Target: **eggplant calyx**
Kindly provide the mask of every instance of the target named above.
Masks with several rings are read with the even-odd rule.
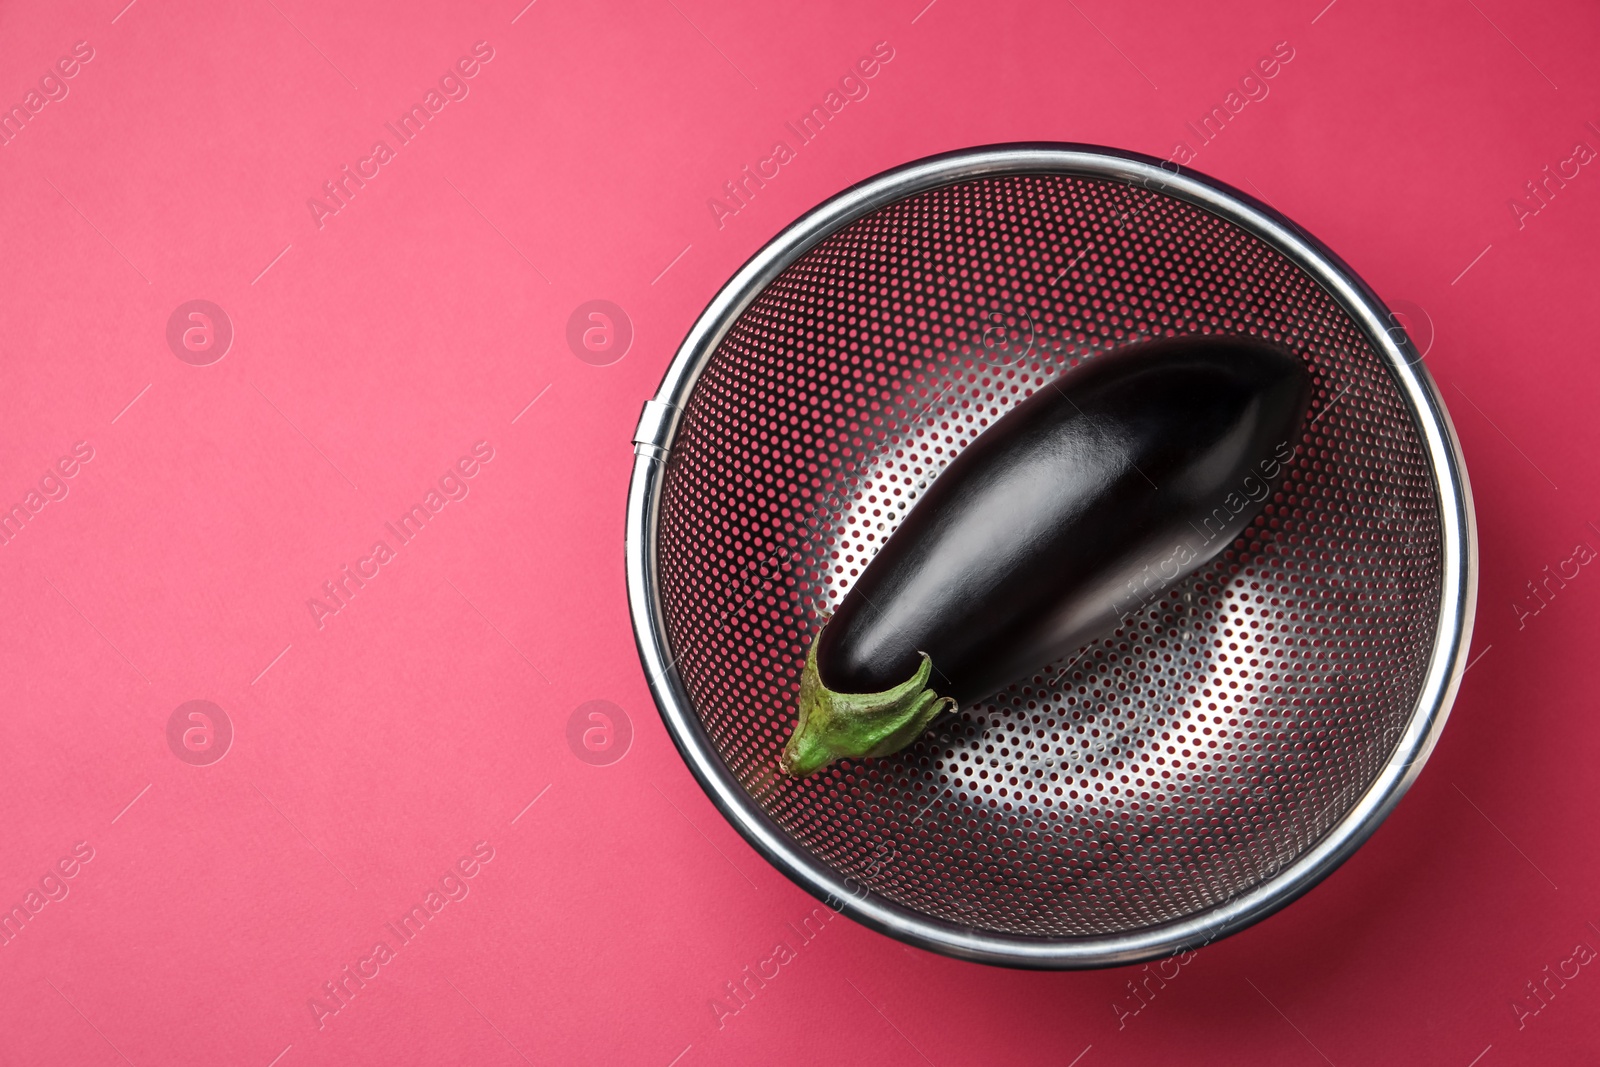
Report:
[[[817,664],[817,634],[810,647],[801,677],[798,720],[780,759],[780,769],[796,778],[808,776],[840,758],[878,757],[896,752],[915,741],[941,711],[955,708],[955,700],[940,696],[926,686],[932,672],[931,658],[924,652],[918,669],[909,680],[883,692],[866,694],[842,693],[829,690],[821,680]]]

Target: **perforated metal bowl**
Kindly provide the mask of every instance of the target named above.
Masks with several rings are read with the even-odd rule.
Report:
[[[1081,145],[1012,145],[947,154],[894,170],[843,193],[794,224],[745,265],[709,305],[682,345],[637,431],[626,537],[630,603],[645,672],[672,738],[713,801],[754,846],[800,886],[867,925],[929,949],[987,962],[1039,968],[1113,965],[1168,954],[1238,930],[1302,894],[1353,852],[1396,804],[1436,742],[1458,683],[1471,628],[1476,569],[1470,491],[1446,409],[1410,342],[1374,294],[1324,247],[1271,209],[1221,184],[1150,158]],[[1136,338],[1210,332],[1258,334],[1300,352],[1317,383],[1309,425],[1281,491],[1229,552],[1102,641],[946,721],[902,754],[844,763],[798,782],[777,772],[809,640],[879,546],[950,459],[1005,411],[1074,363]]]

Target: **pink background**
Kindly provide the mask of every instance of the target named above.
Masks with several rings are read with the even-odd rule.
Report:
[[[30,516],[0,553],[0,906],[29,916],[0,951],[0,1064],[628,1063],[659,1067],[762,1062],[922,1064],[1557,1063],[1600,1057],[1600,911],[1593,665],[1600,580],[1590,567],[1536,601],[1526,584],[1600,546],[1593,310],[1600,273],[1600,169],[1588,164],[1520,221],[1508,202],[1583,142],[1600,149],[1600,18],[1589,4],[1476,0],[1118,5],[992,5],[963,1],[756,5],[687,0],[451,4],[431,13],[369,2],[78,0],[0,8],[0,105],[18,104],[79,40],[94,52],[0,151],[0,505]],[[1164,155],[1283,41],[1294,56],[1192,164],[1270,202],[1323,239],[1413,321],[1460,431],[1477,499],[1483,577],[1473,662],[1440,747],[1400,810],[1346,866],[1288,911],[1202,952],[1135,1014],[1130,971],[1014,973],[932,956],[838,919],[805,945],[792,929],[816,904],[753,853],[716,813],[677,758],[644,687],[625,604],[621,532],[633,426],[685,331],[725,278],[788,221],[850,183],[929,152],[1014,139],[1074,139]],[[721,227],[706,203],[880,42],[894,55],[821,136]],[[568,350],[567,317],[590,298],[624,307],[636,334],[624,359],[595,367]],[[168,349],[167,318],[193,298],[220,304],[236,335],[221,361],[195,367]],[[582,761],[568,741],[568,717],[589,700],[613,701],[632,722],[632,748],[609,766]],[[197,767],[168,745],[168,718],[186,700],[214,701],[235,731],[224,759]],[[494,58],[403,148],[386,128],[480,40]],[[386,529],[479,441],[494,458],[403,548]],[[387,929],[481,841],[493,854],[409,943]],[[396,154],[321,227],[306,202],[382,138]],[[711,1005],[783,939],[796,955],[733,1015]],[[321,627],[307,604],[346,564],[378,572]],[[32,500],[47,469],[83,440],[94,458]],[[340,1005],[323,988],[347,966],[379,970]],[[1524,987],[1567,962],[1568,980],[1539,1002]],[[82,841],[93,859],[42,883]],[[380,538],[395,558],[361,565]]]

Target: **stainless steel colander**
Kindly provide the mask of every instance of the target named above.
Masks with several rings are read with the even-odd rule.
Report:
[[[802,887],[867,925],[926,948],[991,963],[1044,968],[1123,964],[1197,946],[1256,921],[1302,894],[1352,853],[1396,804],[1436,742],[1461,674],[1472,623],[1476,567],[1470,491],[1447,411],[1410,341],[1374,294],[1322,245],[1267,207],[1217,182],[1143,156],[1080,145],[1012,145],[959,152],[908,165],[852,188],[796,222],[737,272],[692,328],[638,426],[626,540],[631,612],[646,674],[672,738],[712,800],[756,848]],[[867,562],[949,460],[1005,411],[1075,363],[1133,339],[1210,332],[1256,334],[1300,352],[1317,384],[1308,428],[1281,491],[1228,552],[1103,640],[944,722],[910,749],[885,759],[843,762],[800,782],[777,773],[808,642]]]

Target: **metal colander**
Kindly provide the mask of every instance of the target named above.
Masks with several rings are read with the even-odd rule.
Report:
[[[1142,156],[1077,145],[1018,145],[960,152],[902,167],[847,191],[795,223],[740,270],[693,327],[639,425],[627,528],[629,590],[638,643],[652,690],[678,748],[715,803],[756,848],[800,885],[860,921],[917,945],[986,962],[1035,967],[1084,967],[1136,961],[1199,945],[1263,917],[1315,884],[1367,838],[1415,777],[1442,729],[1470,635],[1475,573],[1470,492],[1446,410],[1404,331],[1349,269],[1281,215],[1221,184]],[[945,464],[1003,413],[1075,363],[1135,339],[1204,333],[1256,334],[1301,354],[1316,384],[1306,432],[1279,492],[1230,550],[1104,639],[940,723],[912,747],[886,759],[845,761],[798,782],[778,773],[810,638]]]

